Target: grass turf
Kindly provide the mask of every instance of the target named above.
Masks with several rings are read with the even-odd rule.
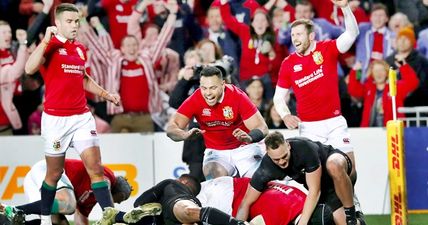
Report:
[[[367,215],[365,216],[367,224],[368,225],[390,225],[391,223],[390,215]],[[421,225],[428,224],[428,214],[409,214],[408,219],[408,225]]]
[[[391,224],[390,215],[365,215],[367,225],[389,225]],[[423,225],[428,224],[428,214],[409,214],[408,221],[408,225]],[[71,221],[70,225],[74,225],[75,224]],[[90,223],[93,224],[93,222]]]

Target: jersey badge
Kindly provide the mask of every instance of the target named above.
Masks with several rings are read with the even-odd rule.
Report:
[[[79,56],[82,60],[85,60],[85,57],[82,50],[78,47],[76,47],[76,50]]]
[[[59,151],[61,147],[60,142],[59,140],[55,140],[53,143],[53,146],[52,146],[55,151]]]
[[[321,53],[322,52],[316,51],[312,54],[312,55],[314,62],[318,65],[322,64],[323,62],[323,57]]]
[[[211,116],[211,109],[207,108],[204,108],[202,112],[202,116],[207,116],[207,117]]]
[[[231,107],[229,106],[225,106],[223,109],[223,114],[225,118],[225,119],[230,120],[234,118],[233,111]]]

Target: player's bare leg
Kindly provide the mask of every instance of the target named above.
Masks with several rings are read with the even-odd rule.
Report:
[[[109,207],[114,207],[113,201],[109,187],[108,183],[104,179],[104,169],[102,165],[101,158],[100,150],[98,146],[93,146],[83,151],[80,156],[85,166],[87,172],[91,180],[91,186],[93,190],[95,197],[97,201],[100,205],[102,209]]]
[[[343,155],[336,153],[329,156],[326,163],[326,167],[329,174],[333,181],[334,185],[335,191],[342,204],[344,208],[345,215],[345,219],[348,225],[352,225],[356,224],[356,216],[354,204],[353,199],[353,188],[351,180],[348,174],[347,175],[348,168],[347,164],[346,159]]]
[[[41,188],[41,225],[52,225],[51,214],[52,206],[56,193],[56,189],[57,183],[61,176],[63,172],[65,156],[61,155],[56,157],[49,156],[45,156],[47,169],[45,178]]]
[[[188,200],[180,200],[175,204],[173,208],[173,212],[176,218],[182,223],[187,224],[191,224],[196,223],[200,221],[200,214],[201,208],[196,204],[192,201]]]

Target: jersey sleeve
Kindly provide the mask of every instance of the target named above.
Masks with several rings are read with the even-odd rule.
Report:
[[[290,72],[289,68],[290,66],[290,62],[289,64],[290,57],[288,57],[284,59],[281,65],[280,70],[278,75],[278,79],[277,86],[282,87],[280,88],[290,89],[292,85],[290,77]]]
[[[253,188],[260,192],[261,192],[267,188],[267,186],[268,182],[274,180],[279,179],[283,179],[286,175],[285,171],[278,167],[270,158],[267,154],[263,157],[261,164],[255,172],[251,179],[250,184]]]
[[[146,191],[137,198],[134,203],[134,207],[137,207],[147,203],[154,202],[159,202],[159,201],[163,194],[165,187],[169,184],[175,181],[171,179],[167,179],[159,183],[153,187]]]
[[[242,90],[238,89],[237,88],[238,92],[237,91],[238,95],[237,97],[240,99],[239,111],[239,115],[240,114],[243,120],[245,120],[249,118],[254,115],[258,111],[256,106],[253,104],[249,98]]]
[[[318,151],[319,146],[318,145],[314,143],[307,144],[307,147],[302,148],[303,151],[295,151],[301,153],[301,156],[304,160],[304,168],[307,173],[313,172],[314,171],[319,168],[321,164],[320,161]]]
[[[178,109],[177,112],[189,118],[190,120],[194,115],[196,110],[194,109],[198,108],[198,104],[197,97],[198,93],[200,96],[200,91],[198,90],[194,93],[184,101]]]

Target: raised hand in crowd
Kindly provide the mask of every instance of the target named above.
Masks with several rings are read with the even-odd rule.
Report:
[[[337,6],[342,8],[343,7],[347,6],[348,4],[348,0],[331,0],[333,4],[335,4]]]
[[[177,2],[177,0],[168,0],[166,4],[165,3],[165,7],[169,12],[170,13],[175,14],[177,13],[179,8]]]
[[[135,9],[140,12],[144,11],[148,5],[154,4],[152,3],[155,1],[151,0],[140,0],[136,5]]]
[[[16,32],[16,38],[19,44],[22,45],[26,45],[27,41],[27,32],[25,30],[21,29],[17,29]]]
[[[49,13],[52,7],[54,2],[52,1],[54,0],[42,0],[43,6],[42,10],[40,11],[46,14],[50,14]]]

